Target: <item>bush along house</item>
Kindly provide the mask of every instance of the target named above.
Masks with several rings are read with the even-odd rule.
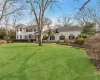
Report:
[[[51,29],[51,32],[54,32],[52,34],[48,34],[50,33],[50,30],[46,29],[48,28],[43,29],[42,36],[42,40],[45,41],[53,42],[57,42],[58,40],[62,42],[66,39],[70,40],[68,39],[74,39],[78,37],[78,36],[81,32],[81,28],[80,28],[77,26],[67,26],[69,25],[61,27],[55,29]],[[36,25],[30,26],[28,26],[21,24],[17,26],[16,27],[16,40],[23,40],[32,41],[33,42],[38,41],[38,35],[39,37],[38,31],[38,27]]]

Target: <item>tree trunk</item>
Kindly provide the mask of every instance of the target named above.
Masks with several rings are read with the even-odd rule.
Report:
[[[6,35],[6,41],[8,42],[9,41],[8,38],[8,30],[7,28]]]
[[[50,37],[49,35],[47,41],[48,39],[48,43],[49,43]]]
[[[42,33],[43,32],[39,31],[39,46],[42,46]]]

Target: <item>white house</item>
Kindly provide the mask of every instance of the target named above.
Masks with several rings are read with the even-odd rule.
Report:
[[[63,26],[65,27],[60,27],[56,29],[52,29],[54,32],[54,34],[49,37],[49,40],[48,37],[48,30],[47,29],[43,29],[42,38],[44,41],[48,41],[46,40],[53,42],[55,42],[59,40],[64,41],[66,39],[68,39],[73,38],[73,39],[77,37],[81,32],[81,29],[77,26]],[[21,24],[17,26],[16,27],[16,39],[19,40],[28,40],[37,41],[38,39],[38,27],[36,25],[32,26],[28,26]]]

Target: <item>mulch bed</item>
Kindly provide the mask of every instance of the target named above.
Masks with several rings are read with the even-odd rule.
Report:
[[[5,40],[0,40],[0,45],[3,44],[7,43],[7,41]]]
[[[72,46],[70,47],[79,48],[84,48],[86,46],[84,45],[75,44],[67,43],[69,44],[61,43],[61,45]]]

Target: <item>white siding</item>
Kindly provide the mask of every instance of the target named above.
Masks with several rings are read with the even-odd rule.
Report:
[[[21,32],[20,29],[17,29],[16,32],[16,39],[22,39],[20,37],[21,34],[23,40],[24,38],[25,40],[25,29],[21,29],[23,30]],[[17,32],[17,30],[18,30],[18,31]],[[18,38],[17,37],[18,35]]]
[[[60,36],[63,34],[65,37],[65,39],[69,39],[69,37],[72,33],[75,37],[79,37],[77,36],[82,32],[80,31],[71,31],[67,32],[62,32],[54,34],[55,38],[56,39],[51,41],[58,41]],[[42,35],[42,39],[44,35],[48,36],[48,34],[44,33]],[[49,40],[50,40],[50,39],[49,38]]]
[[[54,34],[55,38],[56,39],[51,41],[55,41],[59,40],[59,36],[61,36],[63,34],[65,37],[65,39],[69,39],[69,37],[72,33],[76,38],[81,32],[82,31],[69,31],[65,32],[61,32]],[[20,39],[20,34],[22,37],[22,39],[25,39],[25,36],[30,34],[34,35],[34,31],[32,32],[26,32],[26,29],[23,28],[21,32],[19,27],[18,32],[16,28],[16,39]],[[48,36],[48,34],[47,33],[43,33],[42,35],[42,39],[44,35]],[[34,40],[34,37],[33,38]],[[50,39],[49,38],[49,40],[50,40]]]
[[[62,32],[55,34],[56,39],[55,37],[56,41],[59,40],[59,36],[61,36],[63,34],[65,37],[65,39],[69,39],[69,37],[72,33],[76,38],[81,32],[79,31],[71,31],[67,32]]]

